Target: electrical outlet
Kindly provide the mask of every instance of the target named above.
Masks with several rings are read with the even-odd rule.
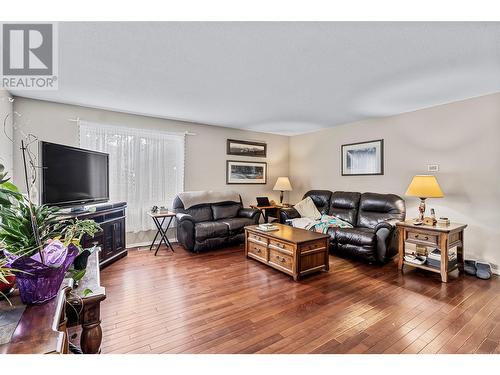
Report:
[[[428,172],[438,172],[439,170],[439,165],[437,164],[428,164],[427,167]]]
[[[497,270],[498,270],[498,265],[493,263],[490,263],[492,268],[492,269]]]

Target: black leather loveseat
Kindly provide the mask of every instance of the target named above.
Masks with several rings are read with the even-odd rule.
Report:
[[[320,213],[338,217],[352,224],[354,228],[329,228],[328,233],[330,237],[330,251],[365,259],[369,262],[385,262],[397,253],[397,232],[395,228],[395,222],[404,220],[406,210],[404,200],[399,196],[391,194],[366,193],[320,190],[310,190],[303,197],[310,196]],[[281,210],[280,221],[286,224],[286,220],[301,217],[293,207]]]
[[[260,211],[255,209],[247,208],[243,208],[241,197],[239,202],[234,201],[200,204],[185,209],[182,200],[177,196],[174,200],[173,205],[173,210],[176,214],[177,224],[177,238],[180,244],[189,250],[197,252],[232,244],[240,243],[244,241],[244,226],[253,225],[258,223],[260,215]]]

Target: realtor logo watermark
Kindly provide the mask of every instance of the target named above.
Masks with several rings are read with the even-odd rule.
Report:
[[[3,23],[1,29],[1,35],[0,39],[2,44],[1,51],[0,87],[7,89],[20,90],[54,90],[58,88],[57,25],[52,23],[30,23],[23,24]]]

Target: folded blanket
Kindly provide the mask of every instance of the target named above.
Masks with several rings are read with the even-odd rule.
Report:
[[[179,199],[181,200],[186,210],[193,206],[201,204],[208,204],[224,202],[240,202],[240,196],[238,192],[234,191],[212,191],[196,191],[182,192],[178,194]]]
[[[314,227],[314,231],[326,234],[329,228],[335,227],[342,228],[352,228],[354,227],[350,223],[339,218],[334,216],[324,215],[322,215],[322,216],[319,223],[317,223]]]
[[[313,220],[309,218],[298,218],[290,220],[293,227],[305,229],[314,231],[320,233],[326,234],[329,228],[335,227],[342,228],[354,228],[350,223],[339,218],[334,216],[322,215],[320,220]]]

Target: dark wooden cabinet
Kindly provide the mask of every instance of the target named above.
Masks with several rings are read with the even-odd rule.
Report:
[[[77,213],[68,215],[69,217],[81,219],[91,219],[100,224],[102,231],[92,238],[86,237],[83,238],[83,247],[91,247],[95,245],[101,247],[100,262],[101,267],[108,265],[117,260],[127,255],[126,242],[125,244],[126,223],[125,219],[126,209],[126,202],[119,203],[99,205],[94,212],[89,212]]]

